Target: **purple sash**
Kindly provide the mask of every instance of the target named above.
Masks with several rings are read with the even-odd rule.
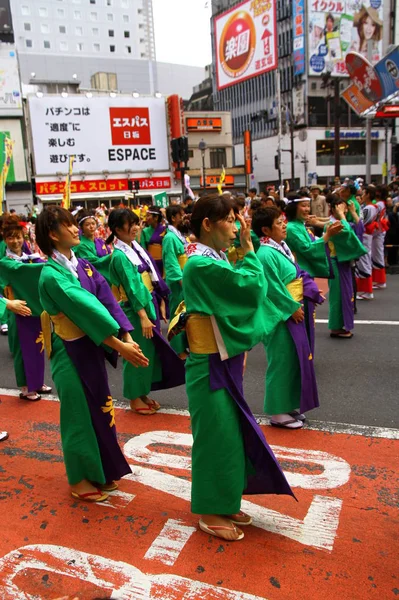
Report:
[[[108,246],[106,245],[104,240],[100,238],[94,238],[94,242],[97,256],[99,257],[103,257],[109,254],[111,254],[111,252]]]
[[[158,224],[153,233],[148,243],[148,247],[152,244],[157,244],[162,245],[165,233],[166,228],[163,224]],[[160,276],[162,279],[163,269],[163,262],[161,258],[156,260],[152,259],[158,270],[161,275]]]
[[[354,329],[354,296],[352,270],[349,262],[340,262],[336,260],[336,263],[339,274],[339,278],[341,295],[341,304],[344,328],[346,331],[350,331]]]
[[[263,494],[287,494],[295,497],[289,485],[273,452],[267,443],[264,435],[256,421],[243,395],[243,364],[244,354],[222,361],[219,354],[209,354],[210,386],[212,391],[226,389],[235,402],[239,410],[239,415],[244,443],[245,452],[254,471],[248,473],[247,484],[244,494],[248,495]]]
[[[39,390],[43,386],[45,369],[44,350],[40,317],[35,316],[25,317],[19,315],[15,315],[19,343],[20,345],[27,387],[29,392],[33,392]]]

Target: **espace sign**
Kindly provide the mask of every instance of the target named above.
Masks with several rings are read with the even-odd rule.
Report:
[[[36,175],[53,175],[67,172],[69,155],[75,155],[74,174],[82,170],[86,173],[117,172],[128,170],[135,172],[151,170],[158,171],[170,171],[167,137],[165,102],[162,98],[141,98],[135,99],[130,96],[86,98],[83,94],[64,98],[54,95],[39,98],[35,96],[30,97],[29,102]]]

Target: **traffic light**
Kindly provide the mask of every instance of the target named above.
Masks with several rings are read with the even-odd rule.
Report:
[[[139,180],[135,180],[129,179],[128,182],[128,189],[131,193],[133,191],[133,187],[137,193],[140,189],[140,182]]]
[[[182,162],[186,164],[188,163],[189,156],[188,153],[188,138],[185,136],[177,138],[171,140],[172,158],[173,163],[178,164]]]

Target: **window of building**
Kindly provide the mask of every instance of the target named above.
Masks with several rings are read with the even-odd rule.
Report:
[[[342,139],[340,142],[340,165],[364,165],[366,161],[366,153],[365,140],[352,140]],[[335,164],[334,147],[334,140],[328,139],[324,140],[316,140],[316,151],[317,155],[316,162],[317,166],[332,166]],[[371,148],[371,164],[378,164],[378,141],[372,139]]]
[[[144,24],[140,23],[139,25],[139,29],[143,29],[144,28]]]
[[[210,151],[210,168],[221,168],[226,165],[226,152],[225,148],[211,148]]]
[[[100,44],[96,43],[94,45],[93,43],[93,48],[95,52],[100,52]]]
[[[29,23],[24,23],[24,30],[27,31],[31,31],[31,24]]]
[[[140,57],[141,55],[141,58],[145,58],[146,57],[146,53],[141,53]]]
[[[138,9],[137,12],[138,14],[142,14],[143,10],[142,12],[142,9]]]
[[[113,53],[115,52],[115,45],[110,45],[110,52]]]
[[[128,23],[129,21],[129,15],[123,15],[123,22]]]
[[[44,18],[48,16],[48,11],[46,7],[40,7],[39,10],[39,16]]]
[[[46,49],[50,49],[50,42],[46,40],[43,43],[44,48]]]
[[[83,28],[81,27],[75,27],[75,35],[80,36],[84,35],[83,34]]]
[[[145,43],[145,39],[144,38],[140,38],[139,42],[141,43]]]
[[[75,10],[74,13],[74,19],[79,20],[81,19],[81,11],[79,11]]]
[[[33,43],[31,39],[26,39],[25,42],[25,44],[27,48],[31,48],[33,47]]]
[[[112,0],[107,0],[106,2],[107,6],[112,6]]]
[[[126,38],[130,38],[130,31],[124,31],[124,37]]]
[[[90,0],[90,4],[94,4],[92,5],[96,4],[96,0]]]
[[[59,45],[61,51],[68,51],[68,43],[65,41],[61,41]]]
[[[42,23],[41,26],[41,33],[45,34],[49,33],[49,25],[44,23]]]
[[[98,16],[96,12],[91,12],[90,15],[90,19],[93,21],[97,21]]]
[[[59,27],[59,33],[64,34],[66,34],[66,26],[62,26],[64,25],[60,26]]]
[[[21,7],[21,11],[22,15],[30,15],[30,10],[29,6],[24,5],[22,6]]]
[[[78,52],[82,52],[83,50],[83,43],[77,43],[76,47]]]
[[[109,37],[114,37],[114,30],[108,30],[108,33]]]
[[[125,46],[125,50],[126,54],[131,54],[131,46]]]
[[[60,18],[64,18],[65,14],[65,12],[63,8],[59,8],[61,9],[57,9],[57,17]]]
[[[99,34],[99,29],[97,28],[92,28],[92,33],[94,36],[98,36]]]
[[[112,23],[113,19],[113,15],[112,13],[108,13],[107,16],[108,21],[111,21]]]

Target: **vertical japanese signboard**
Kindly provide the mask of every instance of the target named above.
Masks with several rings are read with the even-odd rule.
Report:
[[[348,52],[355,51],[367,57],[368,40],[372,42],[372,64],[378,62],[382,57],[383,17],[383,0],[308,0],[308,33],[309,75],[321,75],[326,72],[330,72],[334,76],[343,76],[348,75],[345,63],[345,58]]]
[[[217,85],[219,90],[239,82],[277,68],[277,38],[276,15],[276,2],[268,0],[252,0],[243,2],[226,12],[214,18],[214,28],[216,55],[216,63]]]
[[[293,0],[293,46],[294,68],[294,75],[300,75],[305,73],[305,0]]]
[[[70,155],[75,155],[75,170],[89,173],[116,172],[127,170],[132,172],[152,170],[157,171],[169,171],[169,157],[165,103],[163,99],[152,98],[110,97],[95,97],[88,99],[81,95],[65,98],[53,95],[40,98],[33,96],[29,98],[29,107],[32,131],[36,175],[67,174]]]

